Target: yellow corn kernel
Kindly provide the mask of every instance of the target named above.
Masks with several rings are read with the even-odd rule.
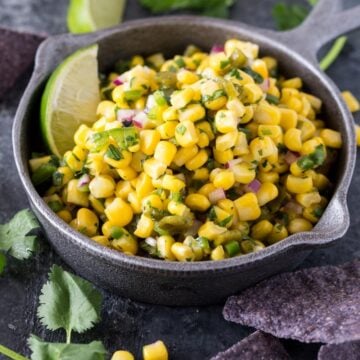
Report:
[[[115,182],[113,178],[107,175],[98,175],[93,178],[90,183],[89,186],[90,193],[96,198],[106,198],[112,196],[114,192],[115,188]]]
[[[86,208],[82,208],[78,210],[76,219],[78,231],[90,237],[94,236],[97,232],[97,231],[99,224],[99,220],[95,213],[90,210]]]
[[[206,113],[204,107],[199,104],[191,104],[186,107],[186,108],[179,110],[179,121],[181,122],[186,120],[194,122],[198,121],[204,118]]]
[[[300,150],[301,155],[308,155],[314,153],[318,147],[321,147],[324,151],[326,157],[326,150],[324,146],[324,143],[321,137],[315,137],[303,143],[301,151]]]
[[[297,161],[294,161],[290,166],[290,170],[291,174],[295,176],[300,177],[304,174],[304,170],[300,167]]]
[[[357,146],[360,146],[360,129],[359,125],[355,124],[356,140]]]
[[[332,148],[341,148],[342,144],[342,140],[341,133],[337,131],[329,129],[324,129],[320,131],[320,136],[324,142],[325,145]]]
[[[169,190],[173,192],[180,192],[185,186],[185,182],[172,175],[167,175],[166,173],[162,179],[162,187],[167,190]]]
[[[278,108],[280,112],[281,116],[280,117],[280,125],[284,130],[288,130],[294,128],[296,128],[297,124],[298,114],[293,110],[285,108]]]
[[[201,93],[204,100],[204,106],[209,109],[212,110],[218,110],[222,108],[226,104],[227,100],[226,94],[221,85],[214,80],[209,80],[201,84]]]
[[[59,167],[56,172],[57,173],[59,173],[61,177],[61,185],[63,186],[67,184],[74,176],[73,173],[69,167],[65,166],[61,167]]]
[[[226,105],[227,109],[231,111],[237,117],[242,117],[245,115],[246,109],[246,108],[238,98],[234,98],[230,100],[229,99]]]
[[[139,198],[143,198],[149,194],[154,190],[151,177],[144,173],[141,173],[139,177],[137,178],[138,180],[136,184],[136,192]]]
[[[182,69],[177,73],[177,79],[180,83],[188,85],[192,84],[199,80],[199,77],[193,72],[188,70]]]
[[[96,114],[100,117],[105,117],[107,121],[111,122],[115,120],[116,118],[116,112],[115,114],[116,105],[114,102],[106,100],[100,102],[97,108]]]
[[[243,132],[238,132],[237,138],[233,152],[234,156],[239,156],[248,154],[249,152],[248,144],[246,134]]]
[[[129,352],[128,351],[118,350],[120,351],[116,351],[112,356],[111,360],[134,360],[134,356]]]
[[[64,155],[64,160],[68,167],[74,172],[80,171],[83,167],[85,158],[87,153],[86,150],[77,145],[77,146],[74,147],[73,151],[67,151]]]
[[[252,70],[260,74],[265,79],[269,77],[268,69],[266,63],[261,59],[255,59],[251,66]]]
[[[292,151],[299,152],[301,151],[302,147],[301,130],[295,128],[291,128],[286,131],[286,132],[284,136],[284,143],[287,148]]]
[[[160,134],[161,139],[169,139],[175,136],[175,130],[178,123],[177,121],[168,121],[158,126],[157,129]]]
[[[247,105],[249,106],[245,106],[245,111],[244,115],[240,118],[239,123],[240,124],[246,124],[250,122],[253,119],[254,115],[254,105]]]
[[[198,233],[199,236],[204,237],[210,240],[215,240],[217,236],[221,235],[222,234],[227,231],[227,228],[218,226],[214,222],[210,221],[207,221],[199,228]]]
[[[230,189],[235,183],[235,177],[233,172],[229,170],[221,170],[216,174],[214,178],[213,183],[216,188],[222,188],[226,190]]]
[[[214,139],[215,137],[215,136],[212,130],[210,123],[207,121],[201,121],[196,124],[197,129],[201,132],[205,132],[207,135],[210,141]]]
[[[192,175],[192,180],[196,180],[205,181],[209,179],[209,170],[205,167],[203,167],[195,170],[193,176]]]
[[[247,221],[256,220],[261,214],[261,209],[260,209],[256,195],[253,193],[248,193],[235,200],[234,203],[235,207],[237,211],[238,215],[240,221]]]
[[[106,236],[100,235],[96,236],[93,236],[92,239],[93,240],[97,242],[98,243],[103,246],[110,247],[111,245],[110,241],[109,240]]]
[[[185,147],[190,147],[194,145],[198,142],[199,139],[193,122],[191,121],[185,120],[177,125],[175,131],[175,136],[176,140],[180,146]]]
[[[139,55],[136,55],[132,57],[130,61],[130,66],[131,68],[136,66],[139,65],[143,66],[145,63],[144,59],[143,57]]]
[[[297,127],[301,130],[302,136],[302,141],[305,141],[311,138],[315,135],[316,129],[315,125],[309,120],[305,118],[300,116],[298,122]]]
[[[251,236],[252,238],[262,240],[269,236],[273,229],[273,226],[270,221],[266,220],[262,220],[252,226],[251,231]]]
[[[188,87],[182,90],[174,92],[171,96],[170,101],[172,106],[176,109],[181,109],[183,108],[193,99],[194,91],[193,89]]]
[[[193,261],[195,257],[193,252],[190,246],[184,244],[179,242],[175,242],[171,247],[171,251],[177,260],[182,262],[189,261]]]
[[[203,195],[207,196],[212,192],[217,189],[216,188],[212,183],[208,183],[204,185],[198,190],[198,193]]]
[[[67,223],[70,223],[72,220],[72,216],[70,211],[65,209],[61,210],[56,213],[61,219]]]
[[[108,238],[112,236],[112,231],[113,225],[108,221],[106,221],[102,226],[101,230],[104,236],[106,236]]]
[[[272,171],[270,172],[260,172],[258,175],[258,180],[263,183],[268,182],[273,183],[277,183],[279,180],[279,173]]]
[[[233,201],[229,199],[222,199],[218,201],[217,204],[219,207],[220,208],[230,214],[234,214],[234,211],[235,209]]]
[[[143,164],[144,172],[150,177],[154,179],[156,179],[160,177],[160,176],[164,174],[167,168],[166,164],[163,163],[159,161],[154,158],[150,158],[150,159],[145,160]]]
[[[312,223],[309,221],[303,218],[296,218],[292,220],[291,220],[288,226],[288,230],[290,234],[294,234],[294,233],[310,231],[313,227]]]
[[[260,137],[258,137],[252,140],[249,146],[251,154],[255,160],[259,161],[263,158],[269,157],[269,156],[277,154],[277,148],[271,138],[267,136]],[[270,159],[268,160],[272,163],[277,162],[277,158],[276,157],[275,161],[270,161]]]
[[[350,91],[346,91],[342,92],[343,99],[344,99],[348,107],[351,112],[355,112],[360,110],[360,103]]]
[[[172,215],[185,216],[190,212],[189,208],[184,204],[180,202],[172,200],[170,200],[167,206],[167,209]]]
[[[257,123],[261,124],[270,125],[278,125],[280,124],[281,114],[279,108],[273,105],[271,105],[264,101],[261,101],[256,108],[254,115],[254,119]]]
[[[235,146],[236,142],[237,142],[238,132],[237,130],[226,133],[226,134],[218,136],[216,139],[216,144],[215,146],[217,151],[224,151],[229,149]]]
[[[286,180],[286,186],[287,190],[295,194],[301,194],[306,193],[311,191],[313,187],[313,182],[311,177],[297,177],[293,175],[288,175],[288,176]]]
[[[163,120],[167,122],[168,121],[174,121],[178,120],[178,110],[174,107],[169,106],[163,113]]]
[[[83,124],[81,124],[79,128],[77,130],[74,135],[74,140],[75,144],[84,147],[86,146],[87,139],[90,134],[91,130],[89,127]]]
[[[214,158],[217,162],[221,164],[225,164],[231,160],[233,160],[234,155],[231,149],[230,149],[223,151],[218,151],[217,149],[213,149],[213,152]]]
[[[177,151],[177,150],[176,146],[172,143],[168,141],[160,141],[157,145],[155,149],[154,158],[167,166],[169,166],[173,160]]]
[[[141,238],[145,238],[149,237],[152,233],[154,227],[154,223],[152,219],[144,214],[143,213],[138,221],[136,230],[134,231],[134,235]]]
[[[160,210],[164,209],[163,208],[163,203],[159,195],[152,193],[154,194],[151,194],[142,199],[142,207],[143,213],[150,213],[153,208]]]
[[[266,239],[269,244],[273,244],[282,240],[288,237],[288,232],[285,226],[281,224],[278,223],[274,225],[272,230],[268,237]]]
[[[216,128],[219,132],[224,133],[232,132],[237,130],[237,119],[234,115],[232,111],[226,110],[221,110],[216,113],[215,118],[215,124]]]
[[[77,205],[87,208],[89,205],[88,193],[84,192],[79,191],[78,184],[78,180],[74,179],[71,179],[67,185],[66,200],[67,203],[71,203]]]
[[[204,148],[208,146],[209,146],[209,139],[208,135],[204,132],[200,132],[198,135],[198,140],[197,144],[200,148]]]
[[[259,206],[262,206],[271,201],[277,197],[279,193],[277,186],[272,183],[263,183],[260,187],[256,194],[258,201]]]
[[[185,200],[185,204],[192,210],[194,211],[205,212],[211,205],[208,199],[205,195],[199,194],[194,193],[187,196]]]
[[[281,86],[284,88],[288,88],[301,89],[303,85],[302,82],[301,78],[297,77],[293,78],[286,80],[281,83]]]
[[[276,59],[272,57],[268,56],[264,57],[262,59],[265,63],[267,67],[268,70],[270,71],[274,69],[278,66],[278,63]]]
[[[218,245],[215,249],[212,250],[210,256],[211,260],[216,261],[222,260],[225,259],[225,253],[224,249],[222,245]]]
[[[132,158],[132,153],[128,151],[124,150],[123,150],[119,153],[121,153],[121,158],[120,160],[116,160],[111,157],[106,153],[105,153],[104,157],[104,161],[111,166],[117,169],[122,169],[127,167],[130,165]]]
[[[207,162],[208,158],[208,153],[204,150],[202,149],[190,160],[185,163],[186,168],[191,171],[193,171],[201,167]]]
[[[198,149],[196,145],[191,145],[193,146],[178,149],[178,150],[175,157],[173,161],[176,166],[180,167],[190,160],[198,153]]]
[[[130,192],[127,199],[134,213],[138,214],[142,212],[142,207],[141,200],[135,191],[131,191],[133,192]]]
[[[277,125],[259,125],[258,130],[258,135],[261,136],[268,136],[273,139],[276,144],[282,142],[283,133],[281,127]]]
[[[320,194],[316,191],[312,192],[306,193],[296,195],[296,201],[304,207],[306,208],[319,203],[321,202],[321,198]]]
[[[258,57],[259,51],[259,46],[256,44],[235,39],[230,39],[225,42],[225,52],[229,57],[234,51],[235,50],[239,50],[244,53],[244,55],[248,58],[252,59],[256,59]]]
[[[246,84],[243,86],[242,99],[243,103],[246,104],[255,104],[260,100],[261,100],[263,93],[260,87],[256,84]]]
[[[313,179],[313,183],[314,187],[315,187],[320,190],[320,191],[326,189],[328,186],[329,188],[330,183],[329,179],[324,175],[319,173],[315,173],[315,175]]]
[[[232,166],[231,171],[233,172],[235,179],[235,181],[240,183],[243,184],[248,184],[255,179],[256,175],[256,174],[255,170],[251,168],[251,166],[247,163],[245,162]]]
[[[142,130],[140,133],[140,150],[146,155],[153,155],[155,151],[156,146],[160,140],[160,133],[156,130]]]
[[[175,260],[175,257],[172,252],[171,249],[172,246],[175,242],[174,238],[170,236],[166,235],[157,238],[157,249],[159,253],[160,257],[170,261]]]
[[[113,239],[111,242],[111,246],[117,250],[129,255],[136,255],[138,251],[138,243],[136,239],[132,236],[126,232],[125,233],[121,238],[117,239]],[[124,229],[121,230],[125,231]]]
[[[105,210],[105,214],[112,225],[123,227],[129,224],[131,221],[133,217],[133,211],[130,205],[120,198],[115,198],[111,203],[111,204],[107,206]]]
[[[316,113],[320,112],[322,105],[322,100],[318,98],[313,95],[305,93],[302,93],[307,99],[310,103],[312,107],[315,111]]]
[[[122,180],[117,183],[115,190],[115,195],[118,197],[122,198],[123,200],[127,200],[129,193],[133,191],[133,189],[130,182],[128,181],[124,181]]]
[[[98,214],[104,214],[104,210],[105,210],[103,202],[96,198],[92,195],[89,195],[89,200],[92,207]]]

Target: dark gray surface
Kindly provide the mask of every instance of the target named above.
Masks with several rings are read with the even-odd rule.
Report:
[[[161,337],[169,346],[172,359],[206,359],[217,352],[230,346],[249,333],[250,329],[243,328],[226,322],[222,319],[220,305],[204,308],[172,308],[144,305],[105,293],[103,322],[92,332],[74,339],[85,341],[97,338],[102,339],[110,351],[120,347],[130,349],[140,358],[141,345]],[[60,262],[58,258],[46,247],[42,254],[35,260],[26,264],[17,264],[11,261],[9,270],[0,281],[0,342],[20,351],[25,351],[26,338],[30,332],[54,340],[63,339],[63,334],[57,333],[51,334],[40,327],[35,317],[36,303],[40,288],[45,279],[48,268],[53,261]],[[0,104],[0,120],[1,124],[0,141],[0,221],[7,219],[17,210],[27,206],[25,196],[19,184],[12,158],[10,139],[12,119],[26,80],[25,77],[16,90],[12,91]],[[29,0],[0,0],[0,24],[28,29],[45,31],[56,33],[65,31],[64,18],[66,4],[62,2]],[[356,171],[349,197],[349,203],[352,219],[352,225],[346,237],[333,248],[315,251],[304,263],[303,267],[329,263],[336,264],[360,255],[360,245],[358,239],[360,228],[357,224],[356,206],[360,196],[357,191],[360,179],[360,172]],[[360,38],[358,32],[351,35],[349,43],[337,64],[329,71],[329,75],[338,83],[341,89],[350,89],[360,98],[360,86],[358,81],[360,73]],[[240,0],[232,13],[233,17],[252,24],[270,27],[272,23],[269,14],[273,1],[262,1],[260,6]],[[317,345],[304,345],[294,342],[284,342],[295,359],[316,359]],[[126,19],[148,15],[134,1],[129,1]],[[359,1],[353,0],[353,5]]]

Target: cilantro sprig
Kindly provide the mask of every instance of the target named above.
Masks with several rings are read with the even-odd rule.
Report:
[[[19,260],[27,259],[37,250],[37,237],[36,230],[40,228],[40,225],[34,215],[28,208],[19,212],[7,223],[0,226],[0,275],[6,266],[6,254],[7,254]]]
[[[49,281],[43,286],[39,300],[38,315],[42,324],[49,330],[54,330],[63,329],[66,333],[66,342],[62,343],[50,343],[43,340],[34,335],[29,336],[28,344],[32,352],[31,360],[72,360],[76,358],[78,360],[104,360],[107,354],[103,344],[99,341],[94,341],[88,344],[76,344],[71,342],[71,335],[73,331],[80,333],[84,332],[92,328],[96,323],[100,321],[100,314],[102,299],[101,293],[93,287],[91,283],[75,275],[65,271],[57,265],[53,265],[49,273]],[[0,353],[14,360],[28,360],[28,359],[0,344]]]
[[[284,2],[280,2],[275,4],[272,11],[272,15],[278,29],[282,31],[289,30],[294,28],[300,25],[306,18],[309,15],[310,9],[304,6],[296,4],[287,4]],[[325,71],[330,67],[340,54],[345,45],[347,40],[347,36],[342,36],[336,39],[328,53],[322,58],[319,64],[320,68]],[[313,6],[317,5],[318,0],[307,0],[310,5]]]

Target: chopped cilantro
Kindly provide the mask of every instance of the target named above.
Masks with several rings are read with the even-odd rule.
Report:
[[[278,105],[280,101],[281,100],[277,97],[273,95],[269,94],[266,95],[266,100],[271,104]]]
[[[242,67],[244,68],[240,69],[252,77],[257,84],[261,84],[264,80],[264,78],[257,72],[253,70],[249,67]]]
[[[110,144],[106,152],[106,156],[110,158],[111,159],[118,161],[122,159],[123,159],[123,157],[119,149],[119,148],[112,144]]]
[[[223,71],[230,63],[230,60],[228,59],[220,61],[220,67]]]

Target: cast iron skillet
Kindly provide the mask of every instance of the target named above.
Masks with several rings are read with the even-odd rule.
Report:
[[[16,165],[32,208],[42,224],[48,238],[59,255],[76,271],[96,284],[130,298],[145,302],[172,305],[201,305],[215,303],[271,275],[294,268],[314,249],[327,246],[344,235],[349,225],[349,218],[346,197],[354,166],[356,151],[352,117],[343,102],[336,86],[317,66],[316,53],[323,44],[341,34],[360,26],[360,6],[339,13],[341,0],[322,0],[304,24],[295,30],[283,33],[279,33],[251,27],[241,23],[201,17],[164,17],[129,22],[111,29],[83,36],[62,35],[49,38],[40,47],[37,53],[34,72],[17,111],[13,131],[13,144]],[[103,247],[72,229],[54,214],[41,198],[32,184],[29,176],[28,159],[38,135],[39,101],[48,76],[65,57],[79,48],[94,43],[99,43],[99,64],[102,71],[108,69],[120,58],[127,58],[135,53],[148,54],[161,51],[168,55],[180,54],[188,44],[194,44],[208,50],[215,43],[223,43],[226,39],[234,37],[258,43],[263,54],[273,55],[279,60],[282,72],[290,76],[301,76],[309,90],[324,101],[325,119],[331,127],[340,131],[343,138],[343,145],[333,178],[335,185],[333,196],[321,219],[312,231],[296,234],[259,252],[220,261],[208,261],[191,263],[169,262],[126,255]]]

